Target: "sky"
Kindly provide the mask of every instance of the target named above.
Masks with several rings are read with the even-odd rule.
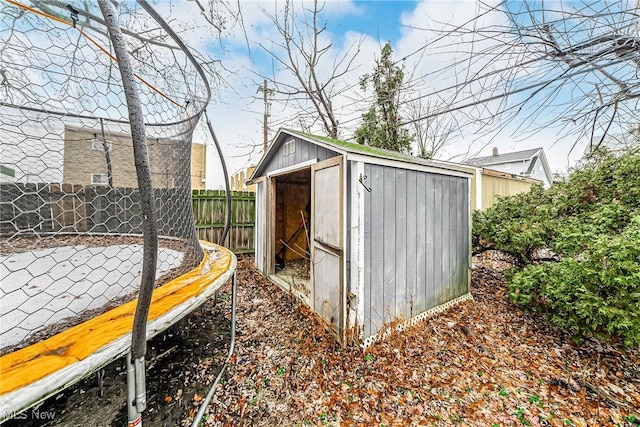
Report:
[[[402,114],[407,121],[413,117],[432,112],[435,105],[449,99],[448,108],[475,102],[484,97],[487,84],[501,89],[506,74],[493,72],[509,65],[508,61],[526,63],[531,58],[525,44],[519,44],[509,55],[493,58],[493,54],[504,48],[505,34],[484,37],[475,29],[484,27],[501,28],[509,24],[500,10],[485,13],[483,8],[493,1],[449,0],[385,1],[377,0],[327,0],[319,16],[319,26],[327,25],[319,37],[320,46],[328,46],[317,70],[321,81],[328,79],[335,63],[342,58],[353,59],[347,72],[328,86],[333,94],[331,102],[340,122],[339,138],[350,140],[373,99],[372,91],[362,91],[359,86],[360,77],[372,71],[383,44],[389,42],[394,50],[393,58],[404,70],[407,89],[402,95]],[[302,106],[278,93],[296,83],[277,60],[287,55],[280,46],[282,39],[270,19],[282,19],[285,0],[157,0],[151,4],[193,51],[210,62],[209,75],[213,90],[208,114],[220,143],[230,174],[257,163],[262,155],[264,101],[261,89],[264,77],[270,80],[268,135],[271,140],[280,127],[297,129],[310,126],[312,132],[322,134],[322,127],[313,122],[314,114],[298,119]],[[582,155],[588,140],[579,136],[587,129],[584,123],[570,123],[556,119],[566,107],[565,101],[572,94],[551,84],[539,93],[548,100],[548,109],[538,109],[539,104],[528,99],[529,93],[516,93],[508,99],[489,100],[468,109],[439,115],[432,123],[438,128],[448,123],[453,126],[447,145],[435,158],[458,161],[468,157],[490,155],[494,146],[501,153],[543,147],[553,171],[567,171]],[[207,143],[207,188],[223,188],[222,164],[202,119],[194,135],[194,142]],[[541,76],[552,76],[562,71],[534,63],[508,75],[503,90],[524,85],[546,84]],[[578,87],[583,104],[575,104],[578,109],[589,109],[593,89],[605,90],[606,80],[595,80]],[[293,0],[293,8],[300,26],[309,16],[310,0]],[[492,117],[495,111],[506,108],[520,111],[518,117],[526,120],[497,121]],[[443,28],[465,28],[465,34],[454,38],[443,36]],[[570,7],[578,2],[555,2],[550,0],[544,3],[551,9]],[[219,32],[207,20],[212,12],[224,20]],[[450,89],[464,79],[474,82],[457,91]],[[506,6],[516,13],[523,3],[513,0]],[[149,58],[150,66],[165,59],[158,54]],[[484,121],[467,122],[469,115],[484,117]],[[124,1],[120,6],[136,9],[135,3]],[[573,139],[562,139],[562,132],[573,132]],[[486,52],[486,56],[469,56],[470,52]],[[554,12],[543,17],[553,23]],[[544,124],[532,127],[528,119]],[[489,76],[484,80],[473,80],[478,75]],[[535,18],[524,14],[523,20]],[[581,36],[569,32],[567,37]],[[90,43],[85,49],[95,49]],[[170,66],[180,68],[180,62]]]
[[[412,86],[409,93],[429,92],[445,86],[462,73],[469,75],[478,64],[468,65],[462,63],[454,74],[449,65],[461,59],[461,52],[443,52],[447,45],[448,40],[434,41],[434,34],[424,32],[423,28],[441,25],[459,25],[473,18],[478,11],[478,5],[472,1],[462,0],[384,1],[327,1],[320,17],[328,27],[323,35],[332,45],[330,58],[339,57],[356,41],[360,42],[360,51],[352,70],[336,88],[334,107],[339,113],[342,125],[341,138],[348,140],[357,126],[362,112],[367,108],[372,96],[361,92],[358,86],[360,76],[371,72],[382,44],[390,42],[394,50],[394,59],[407,58],[401,62],[405,68],[405,73]],[[264,49],[277,50],[278,35],[264,13],[272,14],[283,2],[242,0],[241,5],[244,29],[237,25],[219,38],[206,36],[190,43],[215,58],[219,58],[225,69],[221,72],[224,83],[215,88],[212,103],[208,110],[218,137],[222,143],[230,174],[258,162],[262,153],[262,129],[264,105],[259,87],[262,83],[262,76],[290,82],[291,78],[279,70],[278,64],[265,53]],[[581,142],[571,149],[574,141],[558,142],[558,130],[550,127],[539,128],[527,135],[513,131],[517,123],[511,123],[497,135],[484,136],[485,131],[468,126],[452,135],[452,143],[438,156],[444,160],[457,160],[470,155],[482,156],[491,154],[492,148],[497,147],[500,153],[544,147],[552,171],[564,172],[581,157],[587,141]],[[283,103],[276,94],[270,101],[269,138],[273,137],[280,127],[297,128],[301,125],[294,120],[297,111],[294,105]],[[208,150],[207,188],[219,188],[224,184],[219,160],[212,145]],[[480,21],[487,23],[498,23],[504,17],[490,14]],[[423,49],[426,43],[440,52],[432,55]],[[204,131],[195,135],[210,143]],[[531,80],[536,81],[532,71]],[[442,74],[437,71],[447,68]]]
[[[273,14],[276,2],[270,1],[242,1],[241,5],[249,46],[244,37],[222,38],[221,43],[201,44],[212,55],[228,55],[233,66],[230,88],[223,85],[215,95],[209,112],[218,137],[223,143],[230,174],[258,162],[262,153],[264,103],[261,92],[257,91],[262,82],[261,74],[270,78],[279,73],[273,71],[277,64],[264,52],[263,47],[273,49],[273,44],[268,40],[278,40],[272,24],[265,19],[262,10]],[[401,40],[404,30],[400,23],[403,15],[411,13],[417,7],[418,1],[373,1],[330,1],[325,4],[322,14],[327,26],[326,32],[334,49],[343,53],[355,40],[362,40],[361,51],[352,72],[345,76],[344,86],[357,86],[360,76],[371,71],[381,45],[387,42],[395,43]],[[270,99],[269,138],[273,137],[280,127],[297,128],[298,124],[291,119],[296,109],[276,99]],[[219,166],[219,160],[210,149],[207,186],[211,188],[220,188],[224,183]],[[346,107],[340,106],[345,112],[344,121],[351,120],[352,125],[357,125],[361,110],[355,113],[346,111]]]

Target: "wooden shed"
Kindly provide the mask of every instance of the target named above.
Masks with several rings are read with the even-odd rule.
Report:
[[[350,337],[357,337],[367,345],[387,325],[413,321],[469,297],[471,240],[470,175],[468,168],[425,160],[399,153],[312,135],[297,131],[281,129],[258,164],[249,182],[256,185],[255,263],[258,270],[283,288],[297,295],[327,323],[341,342]]]

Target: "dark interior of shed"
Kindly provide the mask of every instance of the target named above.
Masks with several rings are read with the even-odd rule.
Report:
[[[306,169],[275,177],[275,222],[274,226],[275,258],[275,275],[288,283],[294,288],[308,297],[310,296],[310,251],[309,247],[311,206],[311,169]]]

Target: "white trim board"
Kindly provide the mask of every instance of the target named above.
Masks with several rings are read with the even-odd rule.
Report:
[[[474,301],[473,297],[471,293],[467,293],[459,297],[435,307],[417,315],[410,319],[404,321],[393,328],[384,328],[377,333],[366,338],[360,347],[365,348],[365,349],[375,342],[386,338],[394,331],[402,331],[407,328],[413,326],[419,322],[424,320],[434,315],[442,312],[458,304],[469,300]]]
[[[471,179],[473,174],[469,172],[454,170],[446,168],[441,168],[434,166],[429,166],[406,162],[398,160],[388,159],[357,154],[349,153],[347,156],[347,160],[397,168],[408,170],[414,170],[436,174],[466,178]]]
[[[276,170],[268,172],[266,176],[270,178],[271,177],[282,175],[300,170],[307,168],[319,162],[317,158],[316,159],[312,159],[304,162]]]

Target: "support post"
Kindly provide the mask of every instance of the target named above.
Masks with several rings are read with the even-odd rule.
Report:
[[[127,374],[127,413],[128,427],[137,427],[142,425],[142,416],[137,412],[135,397],[136,392],[135,389],[135,370],[130,351],[126,356]]]
[[[133,323],[131,349],[127,362],[128,397],[127,402],[129,427],[142,427],[142,413],[146,407],[146,393],[144,359],[146,352],[146,328],[155,277],[157,259],[158,239],[151,173],[143,113],[136,80],[126,45],[115,10],[109,0],[97,0],[103,15],[118,63],[127,105],[134,154],[134,158],[141,206],[143,214],[143,259],[141,283]]]
[[[263,152],[267,152],[268,142],[268,110],[267,87],[267,81],[268,80],[264,79],[263,88],[264,109],[263,122]]]

